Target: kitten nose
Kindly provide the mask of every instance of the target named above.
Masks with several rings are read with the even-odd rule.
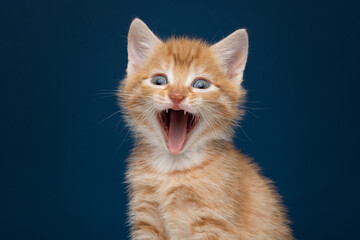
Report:
[[[175,106],[176,106],[182,102],[180,101],[184,101],[182,100],[186,98],[184,97],[186,97],[184,93],[178,92],[173,92],[169,94],[169,98],[171,99]]]

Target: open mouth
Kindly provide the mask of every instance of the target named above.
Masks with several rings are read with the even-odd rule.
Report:
[[[162,129],[168,150],[173,154],[176,154],[180,152],[184,146],[192,131],[198,123],[199,119],[196,115],[186,112],[183,110],[178,110],[168,109],[158,113],[158,118],[159,122]]]

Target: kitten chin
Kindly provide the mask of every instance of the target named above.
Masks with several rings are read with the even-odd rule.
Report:
[[[235,148],[232,141],[233,129],[244,113],[238,106],[244,104],[246,92],[241,85],[248,54],[248,35],[244,29],[238,30],[214,45],[209,45],[203,41],[185,38],[173,38],[163,41],[156,37],[141,20],[135,19],[131,24],[128,37],[128,55],[129,59],[126,78],[122,82],[119,89],[119,100],[127,121],[133,132],[136,144],[129,159],[126,177],[129,185],[129,216],[132,239],[154,239],[171,240],[198,239],[225,239],[229,240],[242,239],[252,240],[259,239],[293,239],[285,209],[271,182],[259,173],[259,167]]]

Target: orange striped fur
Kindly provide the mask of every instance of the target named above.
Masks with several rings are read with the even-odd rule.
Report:
[[[280,199],[271,182],[259,173],[259,168],[233,146],[232,139],[233,129],[236,123],[244,114],[239,106],[244,103],[246,92],[241,85],[242,77],[247,55],[247,35],[245,31],[237,31],[221,44],[212,46],[202,41],[185,38],[172,38],[164,42],[158,39],[139,19],[135,19],[130,27],[128,48],[129,54],[128,74],[119,87],[119,100],[129,127],[132,129],[136,143],[128,162],[127,181],[129,185],[129,218],[131,226],[131,238],[139,240],[152,239],[172,240],[201,239],[247,240],[258,239],[293,239],[289,223]],[[157,117],[158,113],[172,105],[168,95],[175,91],[184,94],[183,106],[193,114],[200,116],[199,121],[181,151],[174,155],[168,151]],[[219,49],[227,46],[234,36],[238,39],[244,39],[243,47],[235,51],[233,60],[226,60]],[[203,91],[192,87],[192,79],[207,79],[212,87]],[[170,83],[164,86],[151,86],[151,78],[157,74],[165,75]]]

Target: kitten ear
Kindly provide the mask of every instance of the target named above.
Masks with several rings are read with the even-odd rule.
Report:
[[[236,85],[240,85],[242,81],[248,54],[248,35],[246,29],[239,29],[231,34],[227,37],[212,46],[211,48],[219,60],[222,66],[226,72],[228,76]]]
[[[128,60],[127,73],[130,74],[136,72],[144,64],[152,50],[158,45],[162,43],[153,33],[147,26],[144,22],[137,18],[135,18],[131,23],[128,35]]]

